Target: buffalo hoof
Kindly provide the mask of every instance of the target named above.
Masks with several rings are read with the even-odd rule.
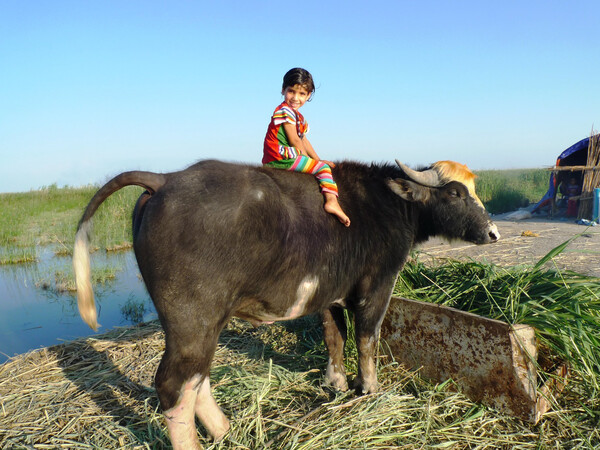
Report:
[[[327,373],[324,380],[324,385],[329,386],[338,391],[344,392],[348,390],[348,383],[345,375],[341,373]]]
[[[359,395],[372,394],[378,392],[379,385],[376,379],[372,380],[361,380],[357,377],[354,381],[354,388],[357,394]]]

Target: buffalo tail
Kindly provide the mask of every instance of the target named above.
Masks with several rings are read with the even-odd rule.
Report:
[[[153,194],[166,183],[166,175],[149,172],[133,171],[123,173],[113,178],[98,190],[87,206],[85,211],[79,223],[75,239],[73,255],[73,265],[76,283],[78,307],[82,319],[94,330],[98,330],[97,314],[91,280],[89,245],[91,219],[98,208],[111,194],[124,187],[131,185],[141,186]]]

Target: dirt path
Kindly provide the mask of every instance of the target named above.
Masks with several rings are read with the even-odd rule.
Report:
[[[564,252],[549,263],[549,267],[555,266],[562,270],[567,269],[594,276],[600,277],[600,226],[588,227],[576,224],[573,220],[550,220],[546,218],[536,218],[516,221],[504,219],[505,215],[498,215],[494,220],[502,237],[497,243],[481,246],[458,242],[450,244],[441,239],[436,238],[428,241],[419,247],[423,257],[430,256],[434,258],[473,259],[480,261],[486,261],[505,266],[521,264],[534,264],[551,250],[575,235],[581,234],[567,248]]]

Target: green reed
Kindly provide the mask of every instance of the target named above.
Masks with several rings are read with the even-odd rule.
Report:
[[[50,187],[24,193],[10,193],[0,194],[0,264],[13,264],[37,260],[37,252],[42,247],[50,245],[55,246],[57,253],[65,255],[71,252],[78,222],[87,204],[99,187],[93,186],[75,188],[50,186]],[[131,215],[136,199],[142,191],[139,187],[127,187],[110,196],[94,216],[94,230],[91,243],[93,247],[107,248],[131,242]]]
[[[477,171],[476,188],[477,194],[491,214],[495,214],[512,211],[530,204],[539,201],[546,191],[548,187],[550,172],[544,169],[516,169],[512,170],[489,170]]]

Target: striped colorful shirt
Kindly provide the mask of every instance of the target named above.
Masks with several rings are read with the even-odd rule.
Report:
[[[262,163],[266,164],[270,162],[297,158],[301,154],[295,147],[291,146],[284,130],[283,125],[285,122],[295,125],[300,139],[309,131],[309,127],[302,114],[292,108],[285,102],[282,102],[275,110],[271,118],[264,141],[263,156]]]

